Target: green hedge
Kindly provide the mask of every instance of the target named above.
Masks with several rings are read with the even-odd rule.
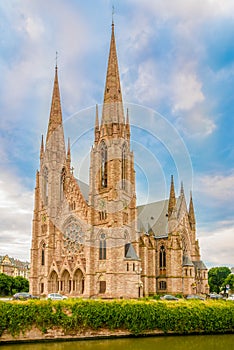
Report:
[[[118,329],[127,330],[134,334],[139,334],[145,331],[160,330],[165,333],[172,332],[183,334],[194,332],[210,333],[225,332],[232,332],[234,329],[234,302],[230,301],[181,301],[177,302],[157,301],[127,301],[123,300],[119,301],[115,300],[111,301],[70,299],[65,301],[35,301],[37,300],[24,301],[0,302],[0,337],[5,330],[14,336],[29,329],[34,325],[44,333],[49,329],[56,327],[63,329],[68,335],[89,328],[93,329],[106,328],[112,330]]]

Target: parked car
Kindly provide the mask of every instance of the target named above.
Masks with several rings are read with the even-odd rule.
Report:
[[[234,302],[234,294],[230,295],[229,295],[227,299],[228,300],[233,300]]]
[[[218,299],[223,299],[223,296],[219,294],[214,293],[210,293],[212,294],[209,294],[209,298],[211,299],[220,300]]]
[[[193,299],[202,300],[203,300],[204,302],[205,298],[199,295],[195,294],[189,294],[191,295],[187,295],[186,299],[189,300]]]
[[[178,298],[172,295],[165,295],[160,298],[162,300],[176,301],[179,300]]]
[[[35,296],[32,295],[26,292],[20,292],[15,294],[14,294],[12,298],[14,300],[22,300],[35,299],[39,299],[39,297]]]
[[[54,300],[62,300],[67,299],[67,296],[59,294],[60,293],[50,293],[49,295],[48,293],[47,299]]]

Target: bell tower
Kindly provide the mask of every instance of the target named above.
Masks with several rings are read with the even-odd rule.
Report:
[[[123,105],[114,30],[114,23],[112,23],[112,30],[102,110],[101,121],[99,125],[99,118],[98,107],[96,107],[95,140],[91,151],[90,166],[90,193],[89,197],[91,209],[91,215],[90,219],[92,227],[91,245],[98,251],[95,256],[95,278],[94,285],[97,293],[102,294],[106,297],[119,297],[123,296],[138,297],[139,293],[140,269],[140,261],[138,257],[138,247],[136,243],[136,204],[134,158],[133,153],[130,149],[130,127],[128,110],[125,118]]]

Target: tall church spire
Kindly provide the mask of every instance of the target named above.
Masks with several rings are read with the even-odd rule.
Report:
[[[51,108],[49,122],[48,126],[46,142],[48,142],[48,140],[56,129],[60,126],[62,126],[62,114],[60,98],[59,86],[58,79],[57,64],[56,62],[55,73],[54,84],[52,98]]]
[[[192,192],[190,194],[189,212],[189,220],[191,227],[194,227],[196,223],[195,216],[194,207],[193,205]]]
[[[43,136],[42,134],[41,142],[40,155],[40,159],[42,159],[44,155],[44,143]]]
[[[170,218],[171,215],[176,208],[176,201],[174,185],[173,175],[171,175],[171,181],[170,194],[168,206],[168,217]]]
[[[114,24],[112,21],[112,30],[110,46],[109,57],[107,71],[105,88],[103,105],[102,122],[101,124],[106,124],[113,123],[124,124],[124,114],[123,109],[121,88],[120,81],[118,65],[118,61],[116,48],[114,28]]]

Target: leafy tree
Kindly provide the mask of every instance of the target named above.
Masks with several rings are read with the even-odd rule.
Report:
[[[226,285],[227,285],[231,286],[229,288],[230,291],[234,291],[234,274],[231,273],[231,275],[230,273],[224,281],[222,286],[224,290],[225,289],[226,291]]]
[[[29,281],[25,278],[21,276],[18,276],[13,279],[13,287],[16,291],[17,292],[28,292],[29,288]]]
[[[0,276],[0,295],[3,296],[8,296],[18,292],[28,292],[29,288],[29,281],[21,276],[13,277],[7,275],[3,273],[1,273]]]
[[[208,282],[210,287],[210,291],[213,292],[219,293],[225,280],[231,272],[231,270],[227,267],[213,267],[215,268],[211,268],[208,272]]]
[[[12,293],[13,281],[13,277],[7,275],[3,273],[1,273],[0,276],[0,295],[4,296],[9,295],[13,294]]]

